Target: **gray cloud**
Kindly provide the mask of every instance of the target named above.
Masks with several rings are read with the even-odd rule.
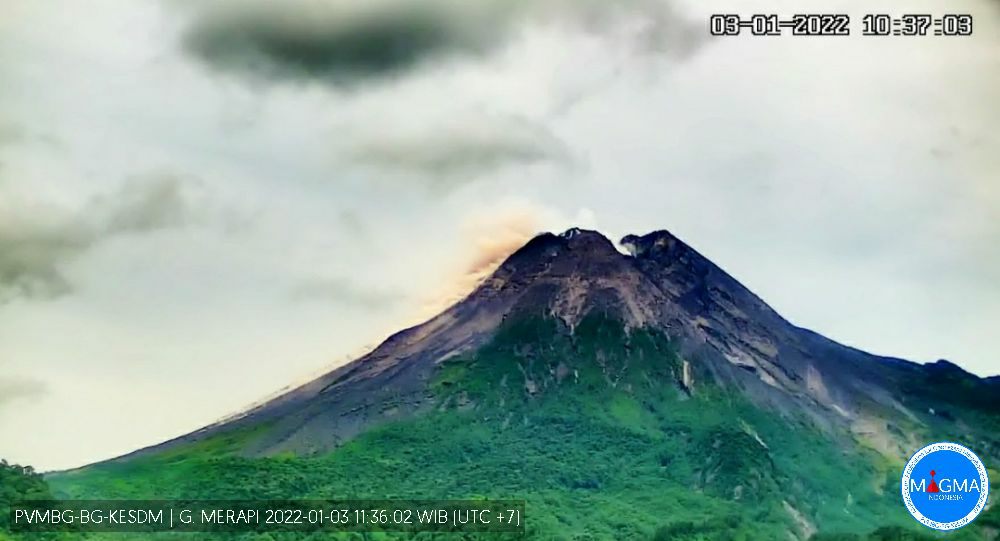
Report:
[[[411,130],[401,128],[391,133],[363,138],[349,153],[349,158],[359,164],[383,170],[424,175],[440,183],[451,184],[458,180],[470,179],[481,173],[516,164],[526,165],[543,162],[570,162],[570,154],[565,144],[544,127],[519,117],[475,114],[457,116],[429,131],[425,125]]]
[[[12,377],[4,377],[0,379],[0,408],[5,406],[14,401],[22,399],[34,398],[48,394],[48,387],[42,382],[37,380],[31,379]]]
[[[101,227],[105,234],[132,233],[140,233],[182,225],[190,215],[190,209],[184,198],[183,189],[183,181],[176,177],[168,175],[158,175],[134,180],[127,183],[118,191],[110,196],[101,196],[92,201],[89,214],[98,218],[102,222]]]
[[[57,137],[50,133],[41,132],[28,129],[24,124],[7,121],[0,119],[0,148],[19,146],[33,144],[54,148],[58,148],[63,144]]]
[[[521,24],[530,21],[572,25],[587,31],[608,31],[624,21],[632,29],[637,48],[649,51],[688,53],[703,33],[679,16],[665,0],[630,0],[613,4],[596,0],[420,0],[291,0],[280,2],[261,0],[218,0],[199,7],[183,41],[187,50],[218,70],[263,79],[321,80],[341,85],[396,75],[418,67],[424,61],[452,56],[485,54],[506,41]]]
[[[346,210],[341,212],[337,216],[337,222],[343,229],[353,237],[358,238],[366,238],[369,234],[368,227],[359,214],[352,210]]]
[[[450,0],[428,0],[421,2],[390,0],[359,2],[295,0],[288,2],[219,2],[202,14],[187,34],[185,43],[188,49],[213,66],[224,70],[266,77],[321,78],[338,83],[389,75],[412,67],[426,58],[451,52],[475,53],[487,50],[495,44],[510,10],[496,2],[485,2],[483,8],[474,9]],[[500,24],[489,24],[492,19]]]
[[[0,303],[17,298],[54,298],[70,293],[73,287],[62,271],[64,266],[105,239],[125,234],[138,234],[181,225],[189,215],[189,208],[182,194],[181,180],[172,176],[160,175],[131,180],[115,193],[94,198],[80,210],[72,211],[50,205],[11,202],[9,206],[0,204]]]
[[[399,295],[380,290],[366,288],[347,280],[338,278],[312,280],[299,285],[291,292],[294,299],[304,301],[325,301],[372,309],[379,309],[387,307],[393,304],[399,299]]]

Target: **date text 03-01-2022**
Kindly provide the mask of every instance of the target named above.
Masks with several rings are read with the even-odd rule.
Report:
[[[709,32],[716,36],[735,36],[744,33],[757,36],[778,36],[786,34],[798,36],[850,36],[852,28],[851,17],[847,14],[798,14],[785,18],[772,14],[755,14],[744,17],[736,14],[714,14],[709,19]],[[926,14],[907,14],[896,16],[885,14],[867,14],[862,17],[860,31],[862,36],[971,36],[973,29],[973,17],[968,14],[948,14],[937,16]]]

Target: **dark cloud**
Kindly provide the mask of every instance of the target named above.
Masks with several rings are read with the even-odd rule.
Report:
[[[349,153],[349,158],[358,164],[383,170],[418,174],[442,183],[451,184],[458,180],[475,179],[477,175],[511,165],[526,165],[543,162],[566,163],[570,161],[570,154],[564,143],[544,127],[519,117],[473,114],[457,116],[437,126],[421,126],[409,132],[403,127],[390,133],[364,138]]]
[[[183,41],[186,49],[215,69],[259,79],[320,80],[340,86],[405,73],[426,61],[453,56],[471,56],[487,53],[510,38],[521,24],[531,21],[568,25],[587,31],[603,32],[621,26],[630,27],[637,50],[688,54],[704,33],[702,26],[695,28],[673,10],[667,0],[625,0],[613,3],[602,0],[329,0],[218,0],[200,5]]]
[[[479,53],[489,49],[498,41],[507,9],[495,4],[489,10],[464,7],[456,2],[442,0],[406,1],[371,0],[364,2],[348,2],[333,0],[294,0],[286,2],[229,2],[217,3],[201,15],[186,35],[185,44],[189,51],[218,69],[267,78],[322,78],[334,83],[345,83],[390,75],[413,67],[425,59],[450,53]]]
[[[115,193],[94,198],[80,210],[75,211],[44,204],[20,204],[0,205],[0,303],[17,298],[54,298],[70,293],[73,288],[63,271],[65,265],[106,239],[126,234],[138,234],[183,224],[189,215],[189,207],[182,194],[182,180],[168,175],[132,179]]]
[[[11,402],[22,399],[34,398],[42,396],[48,393],[48,388],[43,382],[32,379],[8,377],[0,377],[0,409],[6,406]]]
[[[92,214],[104,222],[102,226],[105,234],[144,232],[182,225],[190,215],[190,209],[185,200],[183,190],[183,181],[176,177],[168,175],[160,175],[131,181],[127,183],[117,192],[111,195],[96,198],[90,206]]]
[[[318,279],[301,284],[292,291],[293,299],[307,301],[322,301],[373,309],[385,308],[393,304],[398,300],[399,296],[385,291],[366,288],[344,279],[338,278]]]

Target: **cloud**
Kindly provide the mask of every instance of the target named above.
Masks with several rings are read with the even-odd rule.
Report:
[[[17,400],[35,398],[42,396],[48,393],[48,388],[43,382],[36,380],[17,377],[2,377],[0,380],[0,409],[12,402]]]
[[[22,145],[37,144],[54,148],[60,147],[62,143],[57,137],[50,133],[29,130],[23,124],[0,120],[0,148],[17,146]]]
[[[90,205],[90,215],[97,217],[105,234],[132,233],[141,233],[182,225],[189,217],[190,209],[184,198],[183,183],[179,178],[167,174],[132,180],[110,196],[99,196]]]
[[[217,2],[201,14],[186,36],[185,43],[189,51],[219,69],[269,78],[320,78],[339,83],[390,75],[413,67],[427,58],[453,52],[475,53],[489,50],[499,38],[510,9],[497,2],[486,2],[475,8],[471,3],[442,0],[405,1],[397,0],[371,0],[363,3],[334,0],[293,0],[286,2]]]
[[[424,125],[410,129],[403,127],[388,133],[365,137],[348,152],[348,158],[361,165],[389,172],[412,173],[432,178],[435,182],[449,184],[510,165],[527,165],[544,162],[569,162],[569,152],[564,143],[543,126],[519,117],[476,114],[455,116],[431,129]]]
[[[218,0],[195,7],[194,19],[184,38],[185,49],[217,70],[258,79],[319,80],[336,85],[346,85],[404,74],[431,60],[486,54],[507,41],[520,26],[530,21],[572,25],[582,30],[603,32],[627,26],[637,47],[649,51],[672,51],[686,55],[703,32],[696,32],[663,0],[629,0],[612,4],[601,0],[373,0],[358,2],[351,0],[288,0],[283,2],[260,0]]]
[[[91,199],[82,209],[75,211],[44,203],[19,201],[8,198],[0,201],[0,304],[16,298],[54,298],[70,293],[74,288],[63,272],[65,265],[107,239],[126,234],[139,234],[180,225],[187,219],[189,208],[181,192],[181,181],[174,176],[161,175],[132,179],[116,192]]]
[[[293,299],[305,301],[326,301],[358,307],[373,309],[381,309],[396,303],[398,295],[380,290],[366,288],[342,278],[329,278],[327,279],[317,279],[303,283],[292,290]]]
[[[0,121],[0,147],[13,144],[19,143],[25,140],[27,136],[24,129],[18,124]]]

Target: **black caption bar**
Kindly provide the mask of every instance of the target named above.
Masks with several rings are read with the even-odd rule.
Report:
[[[10,506],[10,527],[13,532],[365,532],[488,532],[524,534],[525,500],[258,500],[244,501],[222,500],[84,500],[50,501],[19,501]]]

